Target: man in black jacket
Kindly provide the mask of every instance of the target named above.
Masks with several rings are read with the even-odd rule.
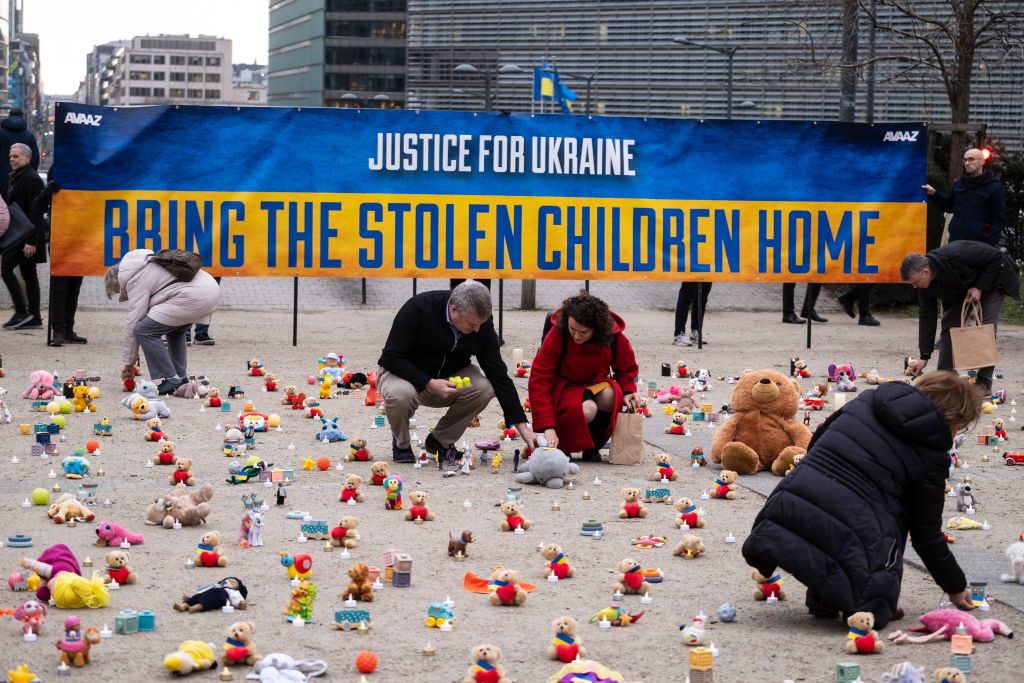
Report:
[[[393,435],[393,454],[395,462],[412,462],[415,458],[410,442],[409,421],[420,405],[449,409],[425,441],[426,450],[435,453],[446,450],[463,434],[469,423],[496,396],[504,414],[506,424],[515,426],[524,440],[532,445],[535,439],[506,366],[500,355],[500,347],[491,316],[492,303],[488,289],[478,282],[468,280],[451,290],[424,292],[409,299],[398,312],[379,361],[378,386]],[[469,386],[459,388],[448,377],[469,377]],[[479,360],[479,368],[469,361],[474,356]]]
[[[901,279],[919,290],[919,345],[920,359],[911,364],[909,370],[919,375],[927,364],[934,347],[938,300],[943,301],[938,369],[951,369],[953,365],[949,328],[959,325],[963,302],[981,302],[983,323],[997,326],[1004,295],[1019,299],[1019,273],[1009,255],[992,246],[977,241],[959,240],[924,254],[908,254],[901,263]],[[991,390],[994,366],[977,369],[977,383],[985,393]]]
[[[0,121],[0,182],[6,182],[12,169],[9,163],[9,153],[13,144],[18,143],[26,144],[31,151],[30,162],[33,168],[38,170],[40,163],[40,155],[35,135],[29,131],[22,108],[12,108],[8,117]]]
[[[13,143],[8,157],[11,167],[10,182],[3,194],[4,201],[11,207],[18,206],[27,218],[35,224],[36,229],[30,232],[24,240],[11,246],[3,252],[0,264],[0,276],[7,287],[15,307],[14,316],[4,325],[4,329],[41,328],[40,292],[36,264],[46,262],[46,236],[38,217],[34,215],[35,200],[45,187],[31,163],[31,148],[23,143]],[[24,291],[15,275],[15,269],[19,269],[26,286]]]
[[[980,149],[973,148],[966,151],[964,157],[964,174],[955,181],[948,195],[927,184],[922,186],[928,196],[946,212],[952,214],[948,229],[950,242],[961,240],[972,240],[994,245],[998,245],[1005,223],[1005,195],[1000,179],[989,169],[985,168],[984,156]]]

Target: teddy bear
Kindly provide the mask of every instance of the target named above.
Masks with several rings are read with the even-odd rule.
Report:
[[[297,387],[294,385],[287,385],[283,389],[284,393],[280,401],[281,405],[285,405],[289,406],[293,405],[293,398],[298,395]]]
[[[222,404],[222,400],[220,396],[220,392],[218,388],[212,386],[208,388],[207,393],[206,407],[212,407],[219,408]]]
[[[176,465],[178,459],[174,452],[176,446],[174,442],[166,439],[159,442],[160,450],[152,459],[153,464],[158,465],[167,465],[171,466]]]
[[[349,474],[339,496],[339,501],[346,503],[350,501],[365,502],[365,496],[359,491],[359,487],[362,483],[362,479],[359,475]]]
[[[554,543],[548,543],[541,550],[541,554],[544,559],[548,561],[548,565],[545,570],[546,575],[554,574],[559,580],[575,576],[575,571],[570,565],[566,556],[559,545]]]
[[[132,412],[134,420],[143,420],[143,416],[149,414],[151,410],[149,403],[145,398],[137,394],[133,394],[125,399],[122,403],[128,407]]]
[[[623,501],[620,508],[619,517],[621,519],[643,518],[647,516],[648,512],[642,504],[642,492],[640,488],[636,487],[626,487],[622,489]]]
[[[52,399],[56,396],[54,386],[54,376],[50,373],[44,370],[38,370],[32,372],[29,377],[29,385],[22,394],[22,398],[36,400],[48,400]]]
[[[208,501],[212,498],[214,489],[210,483],[205,483],[191,491],[187,491],[184,486],[177,486],[168,495],[156,499],[147,508],[145,521],[146,525],[157,525],[169,529],[177,522],[184,526],[191,526],[203,524],[211,509]]]
[[[258,358],[253,358],[247,362],[247,369],[249,376],[259,377],[264,375],[264,367],[262,362]]]
[[[691,467],[695,464],[698,466],[705,466],[707,462],[704,456],[704,449],[700,446],[696,446],[691,450],[690,459]]]
[[[675,506],[680,513],[675,522],[677,527],[685,525],[691,528],[703,528],[706,524],[700,515],[696,505],[690,499],[685,497],[681,497],[676,501]]]
[[[735,482],[738,476],[735,471],[722,469],[710,494],[713,498],[721,498],[729,500],[734,500],[736,496],[735,491],[736,487]]]
[[[951,666],[941,668],[934,671],[933,678],[937,683],[967,683],[967,677],[960,669]]]
[[[237,622],[228,627],[226,640],[223,646],[224,652],[224,666],[235,665],[253,665],[263,657],[255,651],[255,645],[251,639],[255,628],[253,622]]]
[[[671,465],[671,456],[666,453],[660,453],[655,455],[655,459],[656,471],[652,478],[655,482],[665,480],[672,481],[676,481],[678,477]]]
[[[369,567],[364,563],[356,563],[349,568],[348,573],[350,580],[342,596],[348,596],[355,600],[367,602],[372,602],[374,598],[372,587],[369,578]]]
[[[203,586],[190,596],[182,596],[181,600],[173,605],[175,611],[190,612],[216,611],[227,605],[243,610],[247,609],[247,588],[241,580],[235,577],[227,577],[216,583]]]
[[[189,458],[178,458],[175,464],[175,470],[169,478],[169,483],[173,485],[180,484],[187,486],[194,486],[195,480],[190,471],[192,460]]]
[[[708,391],[712,389],[711,378],[711,374],[709,370],[705,368],[700,368],[696,374],[692,376],[692,378],[689,383],[689,387],[695,391],[704,392]]]
[[[129,396],[122,400],[122,404],[130,407],[133,397],[138,396],[145,398],[149,405],[150,410],[137,419],[147,420],[153,417],[169,418],[172,415],[166,403],[159,395],[157,386],[153,382],[146,380],[138,380],[136,383],[136,393]]]
[[[524,531],[529,529],[532,525],[531,521],[521,516],[520,509],[518,501],[506,501],[501,503],[500,509],[505,518],[501,523],[501,531],[513,531],[517,528],[522,528]]]
[[[271,373],[267,373],[264,378],[265,386],[265,390],[268,392],[277,392],[277,378],[275,374]]]
[[[100,389],[97,387],[90,387],[84,384],[75,386],[73,392],[73,404],[75,412],[96,412],[97,408],[91,402],[100,397]]]
[[[587,651],[580,638],[576,635],[577,623],[575,619],[569,616],[562,616],[551,622],[556,634],[548,648],[548,655],[550,659],[568,663],[573,661],[578,657],[583,658],[587,657]]]
[[[1000,581],[1010,583],[1015,582],[1024,586],[1024,542],[1016,542],[1007,547],[1005,552],[1006,558],[1010,561],[1013,574],[1001,574]]]
[[[319,418],[323,418],[323,411],[318,398],[310,396],[303,399],[301,408],[303,408],[305,416],[310,419]]]
[[[492,576],[490,584],[493,589],[490,595],[490,603],[495,606],[521,606],[526,602],[527,593],[520,585],[521,577],[519,572],[515,570],[500,568]]]
[[[161,419],[158,417],[151,417],[146,422],[147,429],[143,437],[145,441],[158,442],[165,439],[166,436],[162,429]]]
[[[676,378],[687,378],[691,375],[688,370],[687,365],[684,361],[681,360],[676,363]]]
[[[196,567],[223,567],[227,566],[227,560],[220,545],[221,541],[221,537],[219,532],[213,530],[205,532],[197,545],[196,556]]]
[[[785,472],[785,476],[788,476],[793,470],[804,458],[806,454],[799,453],[793,456],[789,469]]]
[[[665,428],[664,434],[683,435],[689,435],[689,432],[685,425],[687,417],[685,413],[678,411],[674,412],[671,424]]]
[[[622,594],[647,594],[652,586],[645,580],[640,564],[631,558],[625,558],[618,563],[617,570],[620,576],[615,585],[616,592]]]
[[[706,552],[706,546],[699,537],[691,534],[687,534],[682,537],[680,541],[673,550],[673,556],[681,556],[685,559],[695,559]]]
[[[678,396],[675,399],[676,403],[675,408],[677,412],[681,412],[688,415],[698,408],[699,406],[695,399],[695,392],[692,388],[686,387],[680,389]]]
[[[95,519],[94,513],[81,503],[75,495],[71,493],[63,494],[49,506],[47,514],[56,524],[61,524],[70,519],[84,519],[87,521],[91,521]]]
[[[104,583],[110,583],[115,580],[119,585],[133,584],[136,583],[138,577],[134,570],[129,564],[131,560],[130,555],[127,551],[118,549],[107,553],[105,557],[106,566],[103,578]]]
[[[371,474],[370,485],[382,486],[385,479],[387,479],[389,475],[387,462],[383,461],[377,461],[372,464],[370,470]]]
[[[994,430],[994,434],[1000,442],[1008,440],[1008,435],[1005,428],[1005,421],[1001,418],[994,418],[992,425]]]
[[[511,679],[507,678],[503,666],[499,663],[502,658],[502,652],[499,646],[484,644],[475,647],[472,651],[472,659],[474,663],[470,667],[461,683],[511,683]]]
[[[434,514],[429,511],[426,505],[426,493],[422,491],[413,491],[408,494],[410,505],[404,517],[408,521],[418,520],[427,521],[434,521]]]
[[[875,620],[872,612],[856,612],[847,619],[847,625],[849,626],[848,639],[846,650],[848,654],[878,654],[883,652],[885,648],[885,643],[873,629]]]
[[[807,362],[797,357],[793,357],[790,361],[790,377],[808,378],[810,376],[810,372],[807,367]]]
[[[350,452],[345,458],[346,462],[352,461],[363,462],[367,462],[373,460],[367,449],[367,443],[365,439],[359,438],[352,441],[350,445]]]
[[[767,578],[755,569],[752,573],[753,580],[759,584],[753,593],[755,600],[762,601],[772,596],[780,601],[785,599],[785,594],[781,586],[782,581],[779,575],[775,575],[769,578]]]
[[[337,526],[330,531],[330,542],[332,546],[337,547],[354,548],[357,543],[357,534],[356,529],[359,523],[358,517],[350,516],[346,516],[342,518]]]
[[[515,478],[517,482],[526,484],[535,483],[551,488],[561,488],[567,479],[579,473],[580,469],[579,465],[572,462],[566,454],[558,449],[547,447],[542,447],[533,450],[529,458],[519,464]]]
[[[116,523],[109,521],[105,521],[98,524],[95,529],[97,537],[96,545],[102,547],[109,546],[114,547],[118,547],[125,541],[132,545],[142,544],[144,541],[144,536],[130,531],[124,527]]]
[[[778,476],[782,476],[788,468],[794,455],[805,452],[811,438],[810,429],[795,419],[801,390],[796,381],[772,370],[763,369],[742,374],[732,392],[730,419],[717,429],[710,456],[712,461],[740,474],[753,474],[760,470],[769,469]]]

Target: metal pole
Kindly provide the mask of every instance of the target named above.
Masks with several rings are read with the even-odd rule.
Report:
[[[364,305],[367,303],[367,282],[366,278],[361,278],[361,304]]]
[[[413,295],[414,297],[417,293],[417,278],[414,277],[412,280],[413,291]]]
[[[806,348],[811,350],[812,342],[812,324],[813,322],[809,314],[806,320],[807,327],[806,340]],[[812,312],[814,308],[809,308],[808,313]],[[806,298],[806,292],[805,294],[805,300]]]
[[[498,279],[499,291],[498,325],[498,337],[500,345],[504,345],[503,332],[503,279]]]
[[[702,350],[702,316],[703,312],[702,307],[702,303],[703,283],[698,280],[697,285],[696,305],[697,305],[697,346],[698,350]]]
[[[585,291],[590,294],[590,280],[588,279],[586,280],[585,281]]]
[[[298,312],[299,288],[299,279],[297,276],[293,278],[293,339],[292,343],[293,347],[297,347],[297,334]]]

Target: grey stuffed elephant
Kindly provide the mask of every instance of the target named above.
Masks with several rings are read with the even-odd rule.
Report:
[[[564,484],[566,478],[577,474],[580,470],[579,465],[571,462],[570,458],[557,448],[543,447],[534,450],[529,459],[520,464],[516,478],[517,482],[526,484],[535,483],[543,485],[549,488],[561,488]]]

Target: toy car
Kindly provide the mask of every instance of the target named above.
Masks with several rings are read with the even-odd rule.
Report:
[[[348,631],[354,629],[358,629],[359,626],[364,625],[368,628],[372,628],[369,611],[361,609],[345,609],[335,611],[335,627],[340,630]]]
[[[455,625],[453,612],[445,602],[434,602],[428,609],[427,614],[426,625],[431,628],[439,628],[446,623],[452,626]]]
[[[1024,452],[1005,452],[1002,457],[1006,465],[1024,464]]]

